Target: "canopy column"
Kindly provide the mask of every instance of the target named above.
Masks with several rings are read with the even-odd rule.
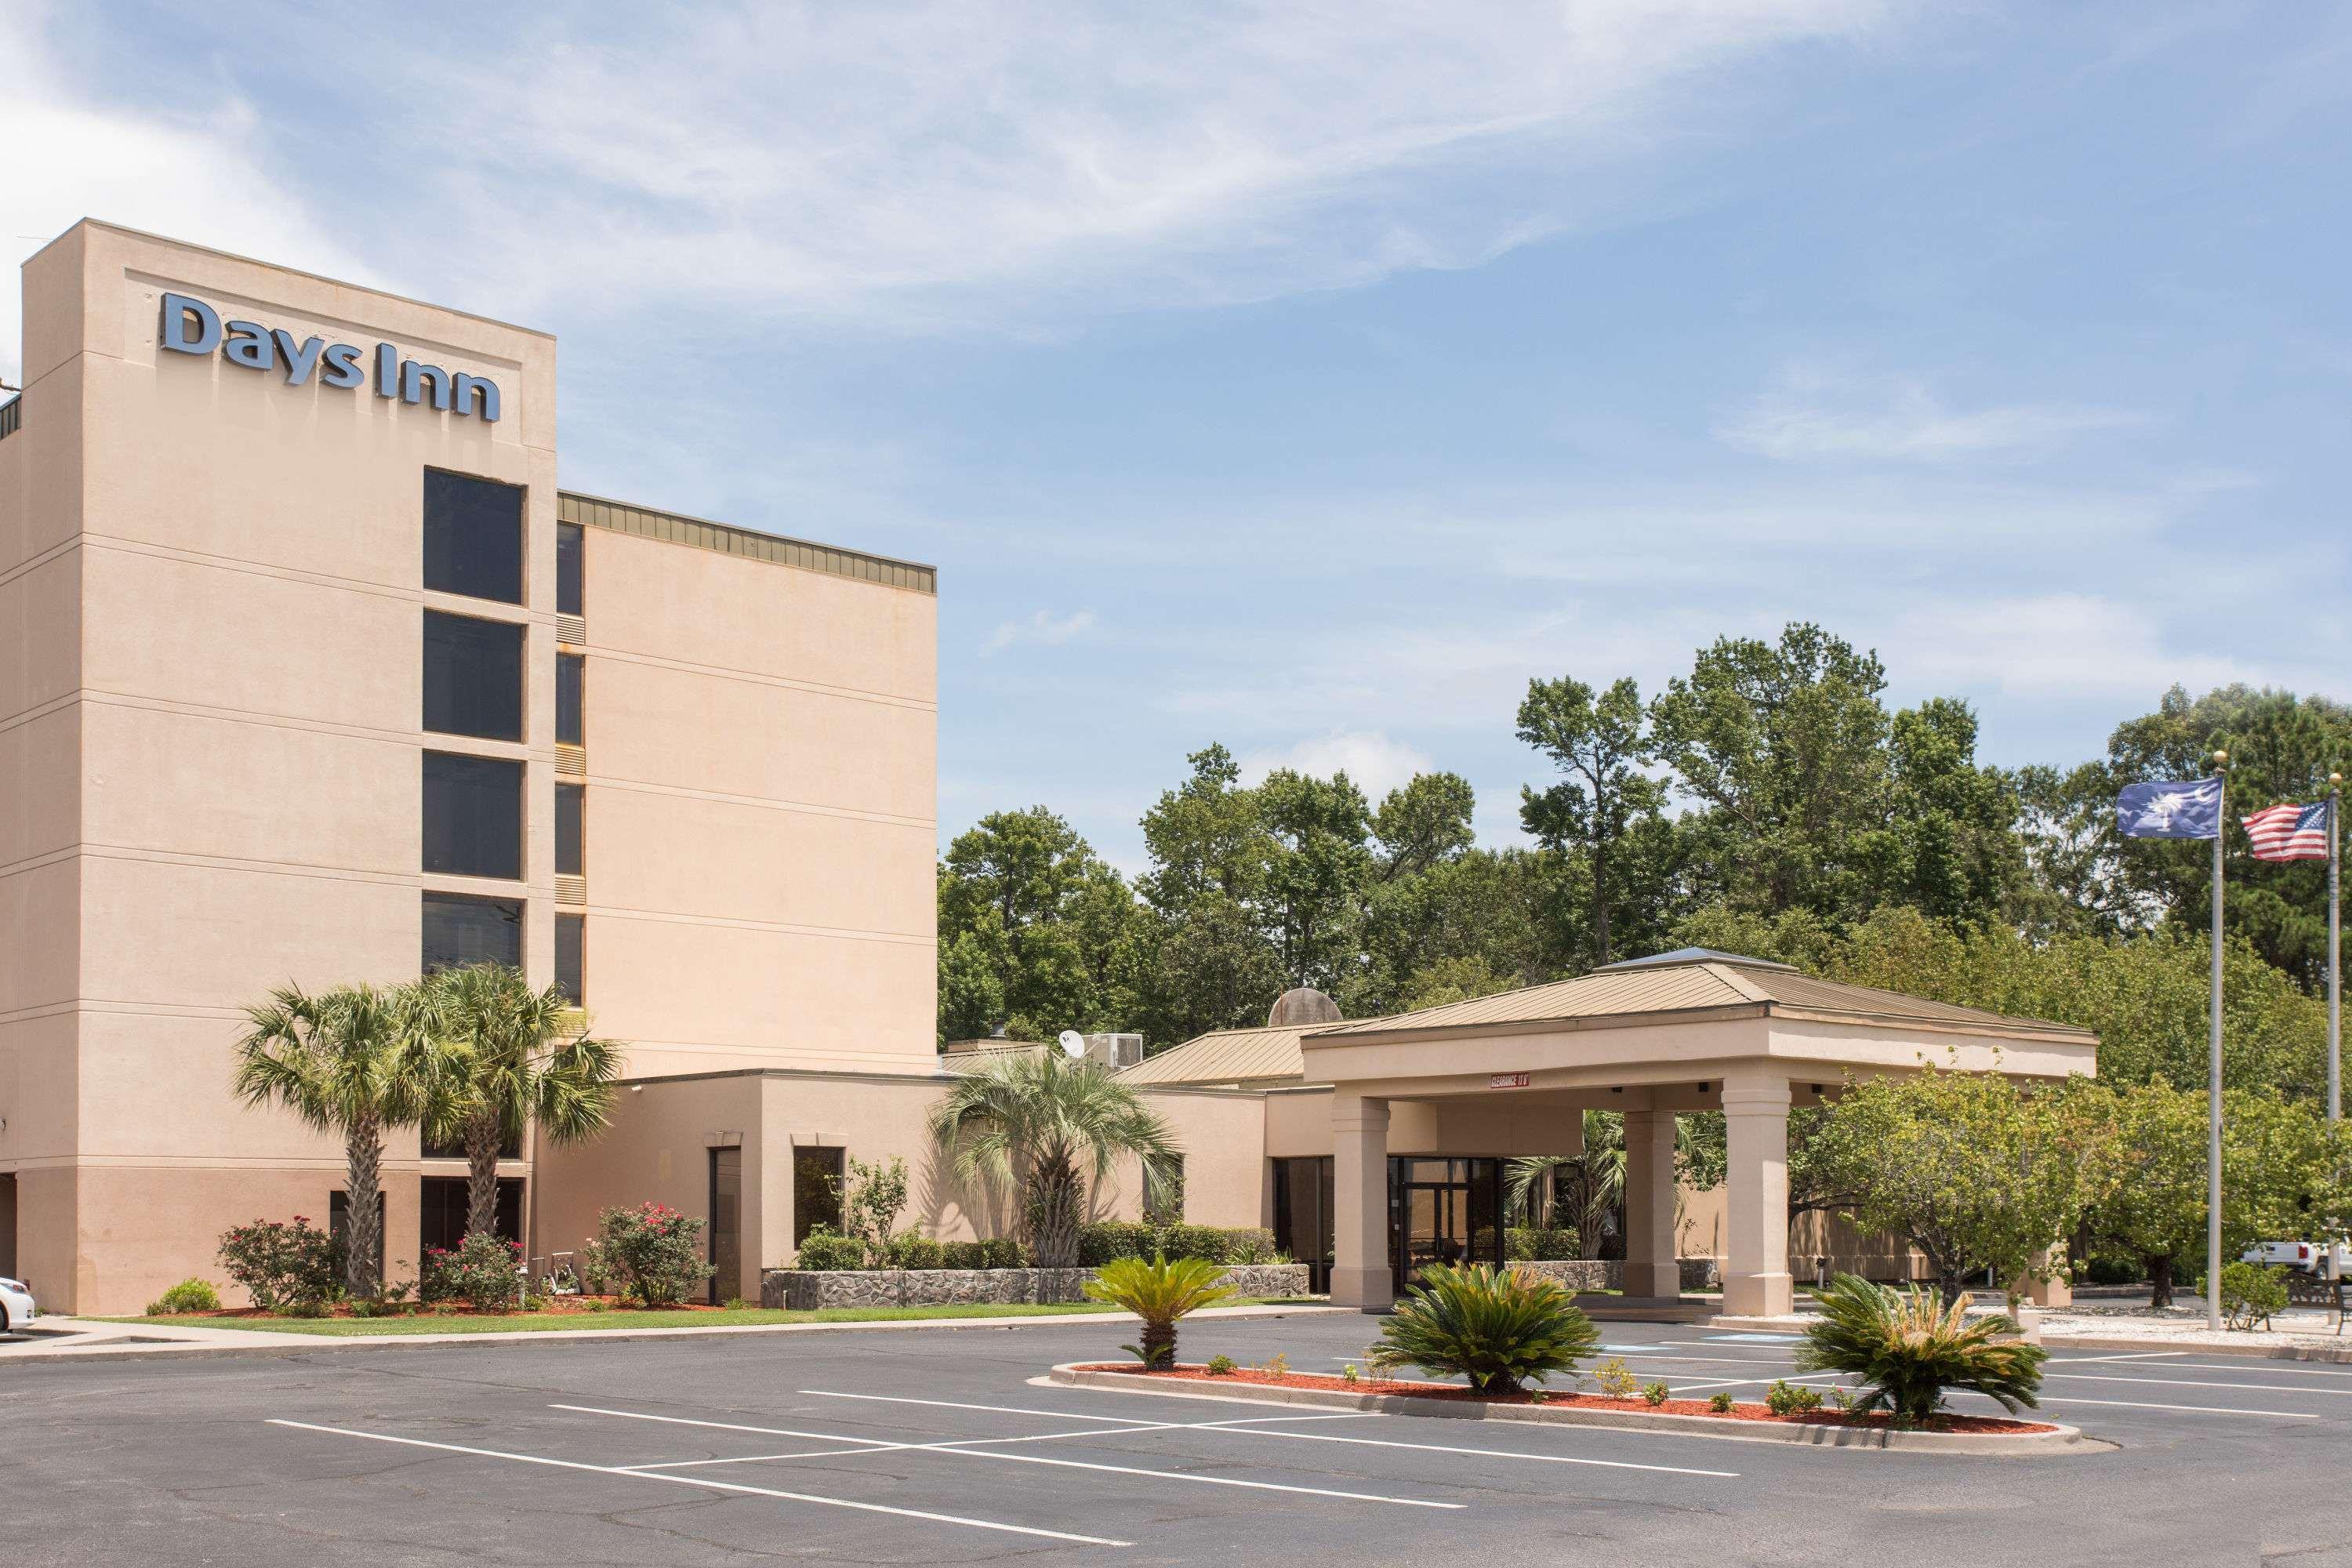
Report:
[[[1626,1249],[1622,1290],[1626,1298],[1675,1300],[1680,1296],[1680,1273],[1674,1235],[1675,1117],[1671,1111],[1629,1110],[1624,1113]]]
[[[1722,1099],[1727,1123],[1727,1257],[1723,1279],[1723,1307],[1727,1315],[1768,1316],[1787,1314],[1793,1310],[1793,1285],[1787,1260],[1789,1217],[1788,1123],[1792,1094],[1788,1078],[1778,1072],[1743,1071],[1724,1078]]]
[[[1334,1305],[1358,1307],[1367,1311],[1385,1311],[1393,1304],[1394,1293],[1390,1257],[1387,1139],[1391,1110],[1386,1099],[1339,1094],[1334,1097],[1331,1114],[1334,1160],[1334,1258],[1329,1298]]]

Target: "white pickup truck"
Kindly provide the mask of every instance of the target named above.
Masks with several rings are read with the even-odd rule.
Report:
[[[2352,1279],[2352,1242],[2340,1238],[2331,1245],[2303,1241],[2276,1241],[2258,1243],[2242,1254],[2242,1261],[2285,1267],[2305,1273],[2336,1279]]]

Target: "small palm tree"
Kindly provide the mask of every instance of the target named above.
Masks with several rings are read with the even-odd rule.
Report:
[[[942,1150],[951,1152],[960,1179],[1019,1185],[1023,1193],[1023,1218],[1034,1264],[1042,1268],[1076,1268],[1088,1180],[1099,1183],[1122,1154],[1139,1158],[1147,1184],[1171,1179],[1178,1152],[1171,1131],[1129,1086],[1117,1082],[1100,1064],[1048,1052],[1003,1054],[958,1081],[930,1114],[931,1129]]]
[[[430,1029],[446,1048],[450,1070],[442,1076],[425,1114],[425,1130],[430,1138],[461,1142],[468,1163],[467,1236],[495,1236],[499,1161],[502,1148],[517,1144],[531,1123],[552,1143],[568,1144],[595,1137],[610,1125],[620,1057],[612,1043],[591,1037],[571,1027],[572,1005],[558,987],[534,990],[519,969],[479,963],[441,971],[424,983],[424,1005]]]
[[[346,1154],[345,1287],[353,1299],[373,1298],[379,1289],[383,1239],[379,1210],[380,1173],[385,1132],[420,1121],[443,1067],[442,1053],[424,1026],[424,1009],[417,987],[356,984],[311,994],[292,984],[275,990],[268,1003],[247,1009],[249,1030],[236,1044],[232,1089],[246,1103],[282,1105],[314,1128],[341,1136]]]
[[[1224,1271],[1221,1266],[1199,1258],[1180,1258],[1171,1262],[1161,1256],[1148,1263],[1138,1258],[1118,1258],[1104,1265],[1082,1289],[1087,1299],[1116,1304],[1142,1320],[1141,1344],[1126,1347],[1148,1367],[1175,1364],[1178,1323],[1186,1314],[1233,1298],[1237,1292],[1220,1283]]]
[[[1998,1313],[1968,1321],[1965,1296],[1945,1307],[1934,1294],[1913,1288],[1898,1292],[1852,1275],[1840,1275],[1820,1296],[1821,1316],[1794,1353],[1800,1369],[1853,1373],[1863,1381],[1868,1393],[1853,1409],[1864,1415],[1885,1405],[1901,1426],[1919,1426],[1937,1412],[1948,1389],[1959,1388],[1988,1394],[2013,1413],[2021,1407],[2035,1407],[2045,1351],[2018,1339],[2019,1325]]]
[[[1479,1393],[1517,1391],[1525,1379],[1572,1369],[1599,1348],[1599,1331],[1558,1282],[1519,1270],[1483,1265],[1431,1265],[1422,1269],[1419,1280],[1386,1322],[1368,1359],[1380,1369],[1410,1363],[1435,1375],[1460,1374]]]
[[[1577,1230],[1580,1257],[1598,1258],[1612,1218],[1622,1206],[1626,1173],[1622,1117],[1590,1110],[1582,1114],[1582,1154],[1574,1158],[1541,1157],[1512,1159],[1506,1166],[1505,1212],[1527,1215],[1530,1220]],[[1545,1194],[1556,1194],[1557,1205],[1547,1208]]]

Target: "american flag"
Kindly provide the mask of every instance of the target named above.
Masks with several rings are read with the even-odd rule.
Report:
[[[2325,802],[2304,805],[2287,803],[2242,817],[2255,858],[2269,861],[2328,858],[2329,804]]]

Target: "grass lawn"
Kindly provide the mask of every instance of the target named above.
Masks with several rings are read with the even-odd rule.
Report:
[[[299,1333],[333,1337],[387,1334],[558,1332],[665,1328],[707,1328],[778,1324],[969,1319],[1115,1312],[1117,1309],[1098,1302],[1065,1304],[965,1304],[898,1308],[879,1307],[800,1310],[746,1309],[522,1312],[494,1316],[420,1314],[373,1319],[184,1316],[115,1318],[98,1321],[153,1328],[182,1326]],[[1250,1298],[1229,1304],[1319,1304],[1319,1299]]]

